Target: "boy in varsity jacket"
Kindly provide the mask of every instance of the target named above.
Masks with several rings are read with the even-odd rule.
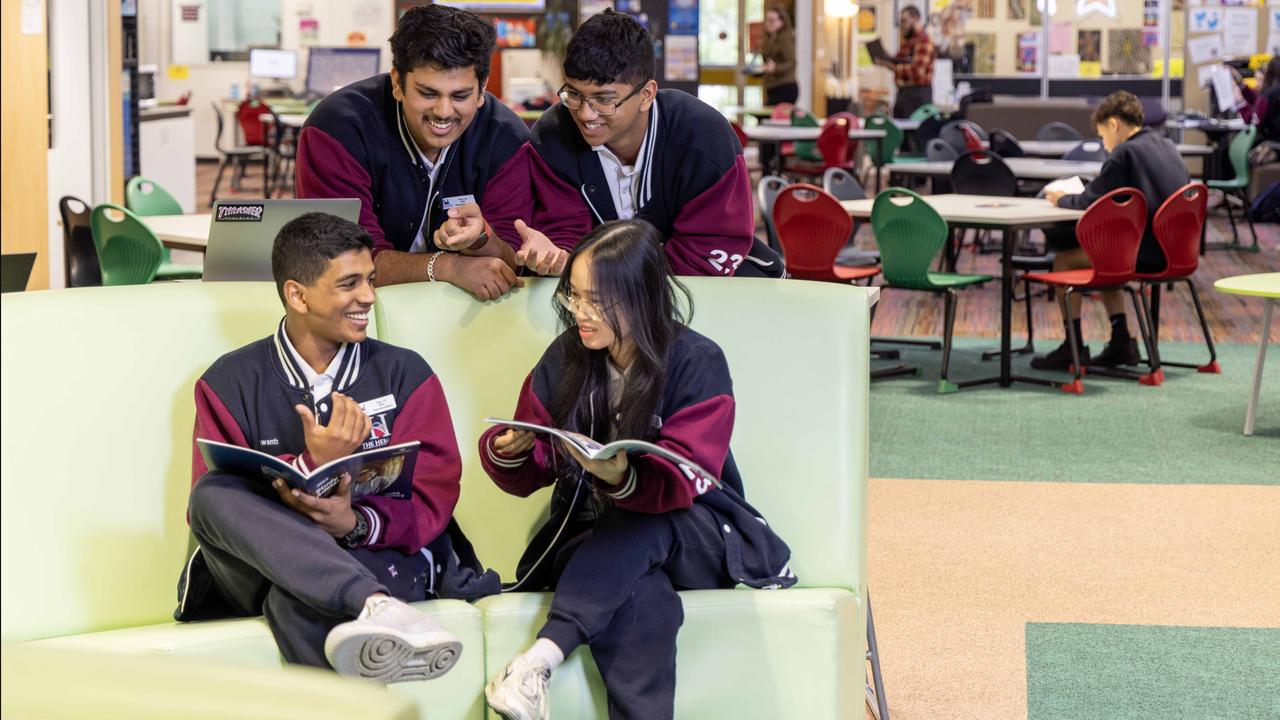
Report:
[[[420,355],[367,337],[368,314],[375,300],[369,235],[359,225],[322,213],[309,213],[283,226],[271,252],[273,272],[286,313],[275,334],[219,358],[196,383],[195,436],[271,453],[305,472],[354,452],[419,440],[409,500],[369,495],[352,502],[350,476],[343,476],[335,495],[321,499],[290,489],[285,482],[208,470],[197,447],[193,451],[189,522],[199,546],[184,571],[179,588],[178,620],[264,614],[285,660],[390,682],[434,677],[453,667],[462,645],[429,616],[405,603],[437,596],[474,597],[498,590],[494,574],[480,575],[470,548],[451,519],[459,493],[461,462],[446,401],[439,380]]]
[[[409,9],[399,21],[391,40],[393,70],[344,87],[327,96],[310,114],[300,134],[296,161],[298,198],[359,198],[362,202],[360,222],[372,236],[380,285],[427,280],[448,281],[482,299],[496,299],[517,283],[513,250],[497,236],[516,236],[510,224],[488,223],[495,196],[492,188],[512,171],[524,178],[523,166],[511,160],[529,136],[525,123],[484,89],[497,36],[492,24],[471,13],[435,4]],[[458,198],[475,200],[452,208]]]
[[[502,235],[507,241],[518,240],[517,263],[537,265],[549,251],[562,261],[591,227],[613,220],[642,218],[660,229],[672,271],[679,275],[732,275],[736,273],[780,277],[782,266],[773,252],[753,238],[754,222],[749,176],[740,145],[728,122],[710,106],[683,91],[657,88],[652,37],[634,18],[608,10],[582,23],[568,46],[564,63],[566,81],[559,93],[561,102],[547,111],[533,127],[530,142],[519,152],[527,177],[515,173],[494,183],[499,198],[491,216],[513,224],[520,236]]]

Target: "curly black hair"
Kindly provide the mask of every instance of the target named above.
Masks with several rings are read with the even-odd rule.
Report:
[[[564,73],[567,78],[585,81],[600,85],[621,82],[636,86],[655,78],[655,56],[652,38],[640,23],[630,16],[606,9],[604,13],[592,17],[580,26],[567,47],[564,63]]]
[[[488,77],[496,42],[496,31],[492,24],[471,12],[432,4],[410,8],[400,19],[393,34],[389,39],[392,51],[392,64],[404,83],[407,75],[415,69],[424,66],[445,70],[473,67],[482,85]]]

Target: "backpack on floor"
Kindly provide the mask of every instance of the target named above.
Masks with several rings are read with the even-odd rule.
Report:
[[[1271,223],[1280,222],[1280,179],[1269,185],[1254,198],[1248,210],[1250,220],[1254,222],[1266,222]]]

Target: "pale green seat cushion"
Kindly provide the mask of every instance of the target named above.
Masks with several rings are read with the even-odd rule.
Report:
[[[193,660],[126,655],[24,644],[3,648],[0,713],[7,720],[140,720],[182,718],[189,720],[351,720],[410,720],[419,716],[409,700],[369,682],[336,678],[330,673],[298,668],[264,669]]]
[[[675,717],[705,720],[748,718],[824,718],[853,717],[862,706],[863,632],[857,622],[859,603],[851,591],[836,589],[792,589],[776,591],[738,589],[681,592],[686,617],[677,640],[678,649]],[[515,593],[481,600],[477,605],[484,611],[487,673],[493,678],[511,658],[532,644],[552,602],[550,593]],[[608,714],[605,691],[596,666],[584,648],[573,653],[551,679],[551,706],[554,717],[603,718]]]
[[[171,623],[46,639],[31,643],[44,647],[90,651],[106,651],[188,658],[221,663],[263,668],[280,668],[283,663],[265,620],[259,618]],[[463,651],[456,665],[445,675],[430,681],[401,683],[390,686],[393,692],[412,701],[425,717],[480,719],[484,717],[482,688],[486,681],[482,613],[471,604],[455,600],[437,600],[414,604],[436,619],[463,643]]]

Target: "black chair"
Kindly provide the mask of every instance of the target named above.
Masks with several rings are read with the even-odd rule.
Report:
[[[264,107],[270,115],[273,129],[268,147],[272,159],[270,165],[272,169],[267,181],[264,196],[270,198],[274,194],[278,196],[286,185],[292,189],[292,173],[294,169],[296,156],[296,132],[282,122],[278,113],[268,104],[264,103]]]
[[[989,137],[985,130],[971,121],[959,119],[948,122],[940,130],[939,137],[956,149],[957,153],[963,153],[970,149],[965,141],[964,131],[960,128],[966,127],[971,130],[984,142],[989,141]]]
[[[1012,158],[1025,157],[1025,153],[1015,137],[1010,133],[1001,129],[996,129],[991,132],[989,140],[990,148],[993,152],[1003,158]]]
[[[1070,161],[1087,161],[1104,162],[1108,159],[1109,155],[1101,141],[1095,140],[1085,140],[1063,155],[1062,159]]]
[[[85,287],[102,285],[101,271],[96,248],[94,244],[90,218],[92,209],[87,203],[73,196],[63,196],[59,201],[59,209],[63,228],[66,287]]]
[[[926,160],[932,162],[953,162],[960,154],[948,143],[940,138],[934,138],[928,142],[925,150],[926,154]],[[930,186],[933,194],[945,194],[953,192],[950,182],[945,177],[930,175]]]
[[[212,103],[216,123],[215,146],[221,157],[221,161],[210,196],[209,204],[211,208],[218,199],[218,192],[223,174],[228,165],[232,165],[233,173],[231,180],[231,187],[234,192],[240,192],[246,161],[261,161],[266,158],[267,148],[259,146],[237,145],[227,148],[223,145],[224,122],[221,108],[216,101]],[[268,181],[264,173],[264,190]]]
[[[1018,193],[1018,181],[1016,176],[999,155],[990,151],[965,151],[954,161],[949,179],[954,192],[961,194],[1000,197],[1015,197]],[[952,243],[948,248],[947,261],[950,269],[954,270],[959,249],[963,239],[963,233],[959,233],[960,244]],[[979,233],[977,245],[982,252],[986,252],[1000,249],[989,245],[990,232],[984,231]]]
[[[1043,126],[1037,131],[1035,139],[1039,141],[1051,141],[1084,140],[1083,135],[1074,127],[1059,121],[1053,121]]]
[[[921,148],[927,148],[928,143],[934,139],[938,138],[942,128],[950,121],[942,117],[932,116],[922,121],[914,134],[917,146]]]
[[[837,199],[841,201],[866,199],[866,192],[856,178],[849,172],[841,168],[828,168],[823,175],[823,189]],[[835,263],[847,267],[864,267],[878,264],[880,257],[878,252],[857,249],[854,244],[859,227],[859,221],[855,219],[852,224],[848,245],[837,254]]]

